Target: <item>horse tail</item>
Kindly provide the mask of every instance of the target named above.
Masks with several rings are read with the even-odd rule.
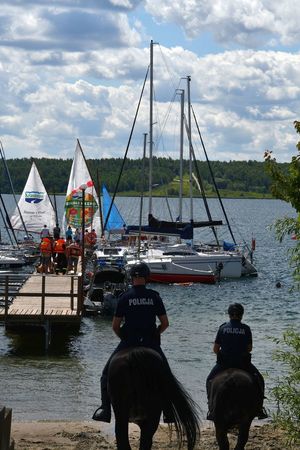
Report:
[[[193,450],[200,435],[199,418],[196,404],[183,386],[177,379],[166,362],[162,358],[158,353],[152,350],[140,347],[135,349],[130,353],[131,365],[131,376],[136,386],[140,383],[147,383],[147,388],[143,392],[147,391],[153,394],[156,391],[161,402],[162,409],[166,409],[173,415],[177,436],[181,446],[185,437],[186,438],[188,450]]]
[[[175,421],[175,427],[181,444],[184,436],[186,437],[188,450],[191,450],[195,447],[196,443],[200,436],[199,417],[196,404],[183,386],[169,369],[166,373],[165,383],[165,391],[167,395],[166,399],[171,407]]]

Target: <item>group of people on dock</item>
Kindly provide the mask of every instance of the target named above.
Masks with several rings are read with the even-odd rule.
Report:
[[[64,236],[62,235],[58,222],[51,233],[46,224],[42,229],[40,233],[41,242],[40,243],[40,251],[41,255],[40,259],[40,263],[37,269],[39,273],[51,273],[64,275],[68,273],[77,274],[78,262],[82,254],[82,239],[84,239],[84,248],[87,249],[93,248],[96,243],[97,237],[95,230],[86,230],[84,235],[82,238],[82,232],[77,228],[74,232],[70,225],[68,226]]]

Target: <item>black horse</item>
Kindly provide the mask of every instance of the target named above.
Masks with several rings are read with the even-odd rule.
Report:
[[[238,436],[235,450],[244,450],[248,440],[251,423],[262,407],[263,399],[258,386],[252,375],[241,369],[227,369],[219,374],[212,380],[209,404],[215,426],[216,433],[216,437],[220,450],[229,450],[229,443],[227,433],[231,428],[238,428]]]
[[[115,416],[115,433],[118,450],[130,450],[128,431],[128,422],[134,422],[140,426],[140,450],[151,450],[153,436],[158,427],[162,410],[167,409],[174,417],[175,427],[180,446],[185,436],[188,450],[193,450],[200,435],[196,405],[185,390],[172,373],[170,369],[157,352],[149,348],[141,347],[123,349],[113,357],[110,363],[108,377],[108,388]]]

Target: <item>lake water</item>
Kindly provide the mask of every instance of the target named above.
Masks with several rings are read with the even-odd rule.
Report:
[[[266,376],[266,395],[270,397],[269,390],[274,384],[274,380],[282,373],[282,369],[271,357],[274,345],[269,336],[279,337],[286,328],[292,326],[299,331],[300,313],[299,292],[289,292],[292,285],[291,270],[287,261],[287,249],[295,244],[290,238],[279,244],[269,227],[276,218],[295,214],[287,203],[276,200],[233,200],[225,200],[224,204],[239,242],[244,238],[249,242],[253,236],[256,240],[255,264],[259,273],[258,278],[221,281],[215,285],[168,286],[162,285],[153,285],[154,289],[158,289],[164,301],[170,321],[170,327],[163,335],[162,346],[174,372],[203,410],[203,418],[206,411],[205,379],[215,361],[212,346],[218,326],[227,319],[226,309],[231,302],[240,301],[245,307],[244,322],[252,327],[254,341],[253,362]],[[23,337],[5,334],[4,327],[0,327],[0,377],[2,385],[0,392],[0,403],[13,408],[14,420],[35,420],[48,419],[89,420],[94,410],[99,404],[99,378],[106,361],[118,342],[111,329],[111,320],[98,318],[83,318],[79,334],[57,338],[49,352],[45,354],[41,337],[30,335]],[[125,220],[137,222],[139,206],[137,198],[117,199],[118,207],[123,213]],[[195,203],[195,219],[205,219],[198,199]],[[163,208],[166,219],[168,208],[162,199],[155,199],[154,206]],[[218,219],[217,200],[209,200],[214,218]],[[13,207],[10,196],[4,196],[10,212]],[[58,207],[60,215],[63,207],[63,198],[57,198]],[[176,210],[177,202],[170,200],[170,209]],[[268,399],[265,406],[272,408],[272,400]],[[278,280],[283,284],[278,290],[275,285]]]

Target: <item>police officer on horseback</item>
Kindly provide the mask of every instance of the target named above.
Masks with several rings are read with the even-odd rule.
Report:
[[[264,381],[263,377],[255,366],[251,362],[252,340],[252,333],[249,326],[241,322],[244,313],[244,309],[242,305],[238,303],[230,304],[228,309],[229,321],[221,325],[217,333],[213,349],[217,356],[217,361],[207,378],[206,385],[208,401],[210,398],[211,381],[217,374],[226,369],[231,368],[239,368],[251,373],[256,381],[262,396],[264,399]],[[268,417],[264,407],[258,414],[259,420]],[[207,420],[213,420],[212,414],[208,411]]]
[[[162,357],[166,364],[168,364],[165,356],[160,347],[160,335],[168,328],[169,323],[166,311],[162,300],[158,292],[151,289],[146,288],[146,283],[150,273],[148,266],[144,263],[138,263],[131,268],[130,273],[132,280],[132,287],[120,296],[113,319],[112,326],[114,332],[119,337],[121,341],[109,359],[103,370],[101,378],[101,391],[102,405],[94,412],[93,419],[105,422],[110,422],[111,418],[111,406],[107,386],[108,370],[110,361],[113,355],[119,351],[129,347],[142,346],[149,347],[157,351]],[[166,418],[165,422],[170,422],[173,420]],[[156,324],[157,317],[159,322],[158,327]]]

